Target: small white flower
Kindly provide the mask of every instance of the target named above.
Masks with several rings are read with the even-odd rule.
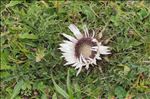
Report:
[[[67,62],[65,65],[71,65],[77,69],[78,69],[77,76],[79,73],[84,65],[87,70],[89,67],[89,65],[96,65],[96,60],[101,60],[100,54],[101,56],[101,54],[105,55],[110,54],[110,50],[108,48],[110,47],[104,46],[100,43],[102,42],[98,42],[96,38],[94,38],[95,34],[94,30],[91,36],[91,32],[89,35],[89,32],[86,26],[83,27],[84,33],[85,34],[81,34],[81,33],[77,27],[73,24],[70,24],[69,27],[69,29],[73,32],[75,37],[65,34],[62,35],[68,39],[69,40],[64,40],[62,44],[60,44],[60,48],[59,48],[62,52],[63,57],[64,57]]]

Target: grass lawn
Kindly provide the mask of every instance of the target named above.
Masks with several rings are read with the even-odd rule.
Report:
[[[0,6],[1,10],[1,25],[0,29],[1,33],[1,66],[0,70],[1,84],[1,99],[150,99],[150,1],[146,0],[142,1],[138,0],[121,1],[117,0],[108,0],[104,1],[100,0],[49,0],[16,0],[12,1],[6,0],[2,0]],[[96,33],[96,38],[99,38],[100,32],[104,36],[100,40],[103,44],[111,47],[111,55],[103,56],[101,61],[97,61],[98,64],[94,66],[90,66],[89,70],[83,69],[77,77],[76,74],[77,70],[70,66],[63,66],[66,62],[62,56],[61,52],[58,48],[60,43],[65,39],[61,34],[62,33],[73,35],[68,26],[73,23],[83,32],[82,27],[86,24],[90,32],[93,29]]]

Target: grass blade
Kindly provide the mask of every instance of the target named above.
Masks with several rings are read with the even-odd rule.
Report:
[[[13,99],[18,95],[23,84],[24,83],[22,79],[21,81],[20,81],[15,85],[12,96],[11,95],[11,99]]]
[[[60,87],[57,85],[52,76],[52,80],[55,88],[58,93],[59,93],[67,99],[69,99],[69,95],[65,92],[67,91],[65,91]]]
[[[68,69],[67,82],[67,88],[69,95],[70,99],[74,99],[73,95],[73,91],[70,84],[70,76],[69,71]]]

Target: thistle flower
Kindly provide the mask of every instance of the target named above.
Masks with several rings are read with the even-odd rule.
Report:
[[[93,30],[93,33],[89,33],[89,32],[86,26],[83,27],[84,33],[83,35],[79,30],[74,24],[70,24],[69,27],[69,28],[73,33],[75,37],[68,35],[63,33],[63,36],[69,40],[64,40],[62,44],[60,44],[60,48],[59,48],[62,52],[62,54],[66,61],[66,64],[64,65],[70,65],[79,71],[77,71],[77,75],[79,74],[82,69],[82,67],[86,67],[84,68],[88,69],[90,65],[96,65],[96,60],[102,60],[102,58],[100,56],[101,54],[104,55],[110,54],[110,51],[108,46],[103,46],[100,41],[99,43],[98,41],[95,37],[95,33]]]

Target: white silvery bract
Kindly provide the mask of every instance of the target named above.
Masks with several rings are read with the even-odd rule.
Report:
[[[63,33],[63,36],[69,40],[64,40],[62,44],[60,44],[60,48],[59,48],[62,52],[62,54],[66,61],[66,64],[64,65],[70,65],[76,69],[78,70],[77,75],[79,74],[83,66],[84,68],[84,65],[87,70],[91,64],[92,66],[96,65],[96,60],[102,60],[102,58],[100,56],[101,54],[104,55],[110,54],[110,51],[108,46],[103,46],[100,41],[99,43],[98,40],[93,36],[95,36],[95,32],[89,33],[89,32],[86,26],[83,27],[84,33],[83,35],[79,30],[74,24],[70,24],[69,27],[69,28],[73,33],[75,37],[68,35]]]

